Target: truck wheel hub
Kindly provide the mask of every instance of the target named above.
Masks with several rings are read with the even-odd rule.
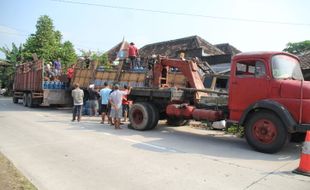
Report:
[[[134,110],[133,115],[133,119],[136,124],[141,124],[143,120],[143,115],[142,111],[137,109],[138,110]]]
[[[266,144],[272,143],[275,139],[277,134],[277,131],[275,125],[271,121],[264,119],[260,119],[254,123],[253,130],[253,134],[254,138],[263,143]]]

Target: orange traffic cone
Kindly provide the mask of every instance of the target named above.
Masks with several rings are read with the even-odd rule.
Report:
[[[301,174],[306,176],[310,176],[310,131],[307,131],[306,137],[305,141],[303,145],[302,152],[301,156],[300,161],[299,167],[293,171],[294,173]]]

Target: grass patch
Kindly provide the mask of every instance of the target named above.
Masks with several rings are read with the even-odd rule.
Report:
[[[1,153],[0,154],[0,189],[3,190],[37,190],[37,188],[23,176],[7,158]]]

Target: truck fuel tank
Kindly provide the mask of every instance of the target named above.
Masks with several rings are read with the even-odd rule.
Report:
[[[166,114],[171,117],[180,117],[186,119],[204,120],[213,121],[218,121],[224,119],[223,112],[219,110],[214,110],[198,109],[193,106],[192,106],[185,104],[171,104],[166,107]]]
[[[223,119],[224,118],[223,113],[222,111],[216,110],[211,110],[199,109],[195,109],[192,114],[193,118],[196,120],[203,120],[212,121],[210,122],[214,121],[218,121]]]
[[[171,104],[166,107],[166,113],[168,116],[175,117],[181,117],[185,119],[192,119],[192,113],[195,108],[194,106],[190,106],[186,104]]]

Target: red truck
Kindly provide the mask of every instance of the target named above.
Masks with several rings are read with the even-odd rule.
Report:
[[[203,121],[204,120],[211,122],[226,120],[226,127],[237,125],[244,127],[246,140],[251,147],[258,151],[268,153],[274,153],[280,150],[289,140],[292,134],[303,133],[310,129],[310,82],[304,81],[300,66],[299,59],[294,55],[282,52],[253,52],[237,54],[232,59],[228,93],[204,89],[202,80],[199,76],[197,65],[194,61],[187,61],[163,58],[159,58],[154,65],[153,70],[153,79],[150,87],[138,88],[132,88],[128,97],[134,101],[129,113],[130,124],[133,129],[140,130],[149,130],[156,127],[159,119],[167,119],[168,123],[176,125],[183,125],[186,121],[191,119]],[[172,68],[178,68],[187,79],[187,88],[178,88],[170,86],[167,82],[169,77],[169,70]]]

